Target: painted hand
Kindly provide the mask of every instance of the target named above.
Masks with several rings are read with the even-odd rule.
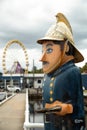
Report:
[[[61,116],[68,114],[73,113],[73,108],[72,104],[63,103],[57,100],[57,101],[54,102],[50,104],[48,103],[46,103],[45,108],[50,108],[54,107],[59,106],[62,108],[60,112],[54,112],[58,115],[63,115]]]

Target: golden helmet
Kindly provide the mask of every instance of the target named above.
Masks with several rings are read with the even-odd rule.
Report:
[[[51,26],[48,30],[45,36],[45,37],[42,38],[37,41],[38,43],[42,44],[44,40],[60,41],[64,40],[65,39],[66,39],[71,43],[75,50],[74,56],[75,60],[75,64],[76,63],[80,62],[84,60],[84,57],[83,56],[75,46],[73,36],[72,29],[70,24],[67,19],[62,13],[59,13],[56,15],[57,21],[54,25],[51,25]]]

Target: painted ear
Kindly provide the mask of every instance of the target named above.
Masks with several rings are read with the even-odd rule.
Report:
[[[66,44],[66,48],[65,52],[68,52],[69,50],[69,46],[70,45]]]
[[[64,45],[64,51],[66,54],[69,50],[68,40],[67,40]]]

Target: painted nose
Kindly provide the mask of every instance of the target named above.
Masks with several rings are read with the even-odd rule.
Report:
[[[41,62],[46,61],[46,52],[44,52],[41,57],[40,60]]]

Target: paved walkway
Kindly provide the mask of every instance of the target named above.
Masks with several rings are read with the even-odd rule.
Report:
[[[0,130],[23,130],[23,126],[25,114],[25,100],[26,96],[25,98],[25,93],[21,94],[22,93],[18,94],[8,101],[7,102],[0,106]]]

